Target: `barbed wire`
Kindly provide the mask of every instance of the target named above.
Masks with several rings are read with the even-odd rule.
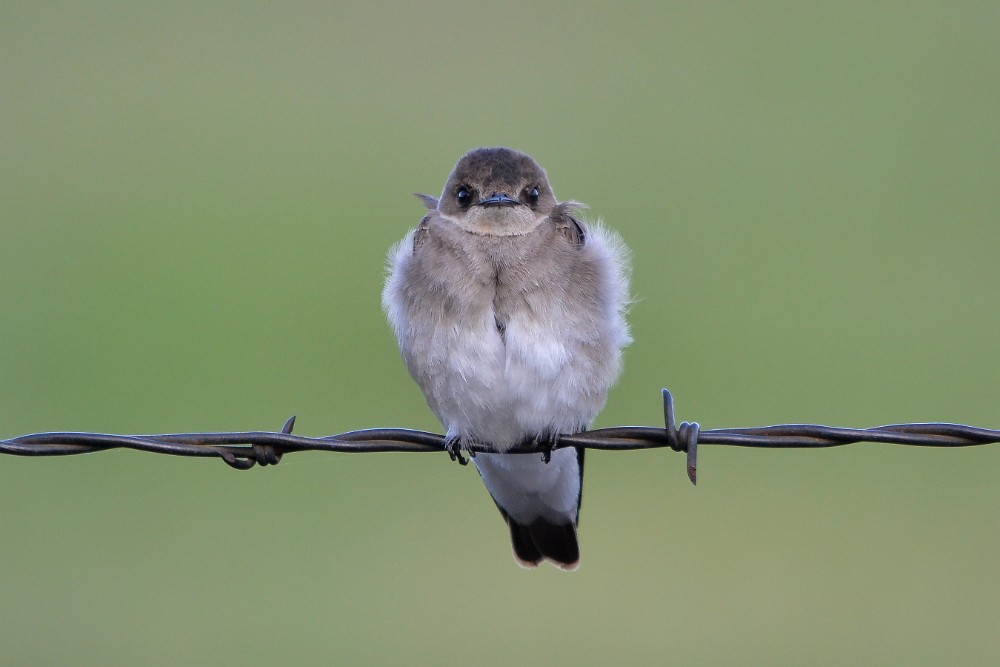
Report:
[[[615,451],[663,448],[686,453],[688,478],[696,484],[698,447],[702,445],[721,445],[757,448],[824,448],[862,442],[883,443],[929,447],[966,447],[1000,442],[1000,430],[948,423],[917,423],[889,425],[860,429],[807,424],[790,424],[761,427],[701,430],[697,422],[675,422],[673,396],[663,388],[664,427],[628,426],[612,427],[559,436],[550,442],[522,444],[508,451],[513,454],[540,454],[547,458],[555,448],[571,447]],[[24,456],[54,456],[75,455],[120,448],[179,456],[216,457],[239,470],[277,464],[284,453],[304,451],[359,453],[386,452],[447,452],[463,464],[468,463],[445,436],[429,432],[397,428],[373,428],[314,438],[292,435],[295,417],[290,417],[279,432],[256,431],[146,435],[123,435],[71,432],[54,432],[25,435],[0,441],[0,453]],[[471,454],[493,451],[488,446],[462,442],[460,447]]]

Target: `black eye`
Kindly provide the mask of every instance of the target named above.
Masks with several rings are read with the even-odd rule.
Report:
[[[470,190],[463,186],[459,188],[456,194],[457,199],[459,204],[464,207],[469,205],[472,199],[472,195]]]
[[[533,205],[537,204],[540,194],[539,188],[537,186],[531,188],[527,193],[527,198],[530,204]]]

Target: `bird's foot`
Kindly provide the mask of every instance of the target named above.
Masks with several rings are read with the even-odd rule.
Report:
[[[542,454],[541,455],[543,463],[548,464],[551,460],[552,453],[558,443],[558,434],[553,435],[553,436],[545,438],[539,438],[536,444],[541,450]]]
[[[462,442],[459,438],[446,440],[445,448],[448,453],[450,458],[453,462],[457,461],[460,465],[464,466],[468,465],[468,459],[463,456],[461,449]]]

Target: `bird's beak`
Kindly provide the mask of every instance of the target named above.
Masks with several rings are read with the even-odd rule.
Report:
[[[499,193],[487,198],[482,199],[477,202],[477,205],[486,207],[497,206],[513,206],[521,204],[519,200],[510,197],[504,193]]]

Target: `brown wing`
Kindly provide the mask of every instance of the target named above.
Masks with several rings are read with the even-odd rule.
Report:
[[[438,206],[439,202],[438,198],[426,194],[420,193],[414,193],[414,196],[421,200],[422,202],[428,210],[436,210]]]
[[[425,242],[429,233],[428,227],[429,214],[422,219],[414,233],[413,240],[413,250],[415,251],[419,246]]]
[[[422,219],[417,228],[414,234],[413,243],[413,248],[414,252],[426,239],[428,234],[428,222],[431,214],[430,213]],[[439,201],[438,199],[432,196],[420,193],[414,193],[414,196],[421,200],[421,201],[430,212],[436,211]]]
[[[556,204],[550,216],[550,218],[558,231],[573,245],[578,246],[583,246],[586,241],[586,227],[569,213],[582,205],[576,202],[569,201]]]
[[[572,244],[578,246],[583,246],[586,241],[586,233],[582,224],[570,215],[565,214],[554,221],[558,231]]]

